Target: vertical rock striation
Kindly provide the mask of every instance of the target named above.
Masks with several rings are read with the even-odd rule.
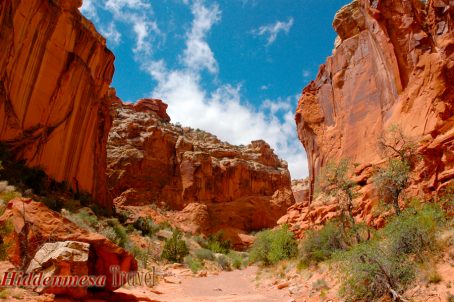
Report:
[[[97,201],[106,208],[111,207],[111,201],[107,193],[105,172],[106,162],[106,143],[111,123],[109,87],[114,71],[114,56],[106,47],[105,39],[97,33],[93,25],[80,14],[78,9],[83,3],[79,0],[2,0],[0,4],[0,119],[2,123],[0,129],[0,140],[10,145],[19,160],[25,160],[29,166],[40,167],[50,176],[59,181],[67,181],[73,189],[92,193]]]
[[[416,137],[420,142],[420,151],[424,156],[424,163],[418,166],[413,185],[416,194],[431,195],[447,185],[454,176],[454,89],[454,6],[451,0],[429,0],[426,4],[418,0],[401,1],[381,0],[356,0],[336,13],[333,25],[338,34],[332,56],[320,68],[317,78],[304,89],[296,112],[296,121],[299,137],[307,151],[310,170],[311,191],[313,192],[315,179],[328,160],[348,158],[359,164],[357,172],[360,178],[371,172],[370,165],[383,160],[377,146],[377,139],[381,132],[393,124],[399,124],[408,135]]]

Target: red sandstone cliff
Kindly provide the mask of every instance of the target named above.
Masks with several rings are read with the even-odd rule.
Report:
[[[358,165],[354,174],[362,187],[362,195],[355,203],[354,215],[359,219],[376,226],[383,225],[382,212],[378,217],[372,212],[377,199],[371,177],[374,165],[380,165],[384,160],[378,146],[378,136],[392,124],[398,124],[407,135],[419,141],[419,152],[424,160],[415,169],[408,192],[413,196],[431,198],[452,181],[454,176],[454,21],[454,6],[451,0],[429,0],[426,4],[418,0],[403,1],[381,0],[357,0],[344,7],[336,15],[332,25],[338,34],[333,53],[320,68],[317,78],[304,89],[298,105],[295,118],[299,137],[306,149],[309,163],[311,193],[307,201],[295,204],[278,223],[290,223],[296,233],[301,234],[304,229],[311,228],[339,215],[341,210],[336,200],[325,202],[313,199],[314,184],[321,168],[329,161],[347,158]]]
[[[0,140],[9,144],[13,149],[18,159],[24,159],[29,166],[39,166],[50,176],[58,181],[66,181],[75,189],[92,193],[97,201],[107,208],[111,207],[111,200],[107,195],[105,171],[106,161],[106,144],[111,122],[109,111],[110,104],[108,91],[114,70],[114,56],[106,47],[105,39],[97,33],[93,25],[77,11],[83,2],[79,0],[2,0],[0,4],[0,119],[2,123],[0,130]]]
[[[330,159],[349,158],[360,165],[357,174],[366,173],[367,167],[382,160],[377,144],[377,139],[381,132],[392,124],[399,124],[408,135],[418,138],[425,163],[420,167],[416,190],[423,194],[432,194],[454,177],[454,119],[453,115],[454,95],[454,19],[454,7],[451,0],[430,0],[426,6],[419,0],[403,1],[380,0],[374,1],[358,0],[341,9],[336,15],[333,25],[339,36],[332,54],[321,67],[316,79],[305,88],[298,104],[296,119],[299,137],[307,151],[310,168],[311,186],[323,165]]]
[[[263,141],[255,141],[246,146],[234,146],[219,140],[213,135],[203,131],[185,128],[171,124],[165,110],[167,106],[159,100],[142,100],[134,105],[126,105],[116,102],[115,115],[107,146],[109,187],[114,197],[116,207],[140,206],[153,204],[164,205],[175,211],[174,220],[184,229],[196,232],[208,233],[230,228],[239,231],[249,231],[274,226],[278,218],[284,214],[288,206],[294,203],[287,164],[278,158],[268,144]]]

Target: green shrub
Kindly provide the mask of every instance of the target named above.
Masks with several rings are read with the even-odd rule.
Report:
[[[193,273],[196,273],[202,269],[203,269],[203,264],[200,259],[190,256],[186,256],[184,259],[184,263],[188,266]]]
[[[106,220],[107,225],[112,229],[113,233],[113,236],[110,230],[110,236],[112,236],[112,238],[107,237],[112,241],[119,246],[124,248],[128,242],[128,236],[125,228],[119,223],[118,219],[114,218],[113,218]]]
[[[196,236],[195,237],[194,235],[193,240],[196,242],[203,248],[207,248],[208,244],[206,238],[203,237],[199,235]]]
[[[80,227],[91,231],[95,231],[99,226],[99,222],[97,216],[90,213],[83,209],[80,209],[79,212],[68,215],[67,218]]]
[[[235,269],[241,269],[242,267],[244,262],[243,259],[240,254],[237,253],[233,251],[231,251],[228,255],[229,259],[230,257],[231,266]]]
[[[217,253],[228,254],[230,250],[231,246],[231,245],[230,241],[224,239],[224,235],[222,231],[221,231],[214,234],[208,236],[206,249],[207,248],[215,253]]]
[[[14,228],[13,224],[10,220],[6,220],[4,224],[0,225],[0,261],[3,261],[8,259],[9,253],[8,255],[8,250],[10,246],[10,244],[6,243],[5,240],[4,240],[6,236],[12,232]]]
[[[11,200],[18,197],[21,197],[21,194],[18,192],[14,191],[10,191],[8,192],[4,192],[0,193],[0,199],[7,203]]]
[[[379,169],[374,178],[374,182],[379,192],[385,203],[392,204],[394,208],[397,215],[400,215],[399,197],[408,184],[408,181],[411,169],[409,164],[407,162],[400,159],[390,159],[387,165],[383,168]]]
[[[135,258],[143,268],[147,268],[148,264],[149,255],[146,250],[141,248],[134,244],[130,242],[128,242],[128,243],[126,246],[126,250],[128,250]]]
[[[203,260],[207,260],[211,261],[215,260],[215,257],[212,251],[207,249],[201,248],[203,249],[199,249],[194,252],[195,256],[199,259]]]
[[[181,263],[185,256],[189,254],[189,249],[185,241],[181,239],[183,234],[178,230],[174,230],[172,235],[173,236],[166,240],[161,256],[162,258],[167,260],[171,262],[176,262]]]
[[[297,244],[291,231],[290,232],[286,225],[276,230],[266,230],[258,233],[255,241],[250,251],[250,260],[253,262],[261,262],[265,265],[274,264],[281,260],[293,257],[297,254]]]
[[[372,301],[392,292],[398,294],[404,291],[414,278],[414,266],[407,257],[400,257],[391,254],[385,250],[375,241],[369,241],[356,245],[351,250],[338,252],[335,257],[339,260],[340,271],[343,275],[340,293],[347,301]]]
[[[220,255],[216,257],[216,261],[220,268],[225,271],[230,271],[231,269],[231,265],[229,260],[227,256],[223,255]]]
[[[304,239],[302,243],[301,256],[301,260],[306,266],[311,264],[321,262],[330,259],[333,254],[337,251],[345,248],[344,237],[342,231],[342,227],[337,223],[333,222],[329,222],[319,230],[313,230],[307,231]]]
[[[167,221],[164,221],[158,224],[159,228],[159,229],[163,230],[166,229],[172,231],[174,230],[172,225]]]
[[[147,236],[152,236],[160,230],[160,226],[155,224],[151,218],[146,217],[139,217],[134,223],[134,228],[142,232],[142,235]]]
[[[432,205],[425,205],[420,209],[416,209],[410,208],[404,211],[401,215],[394,218],[383,230],[383,232],[388,239],[390,248],[390,253],[398,255],[410,254],[414,254],[420,257],[422,252],[430,250],[435,250],[437,247],[437,240],[436,236],[440,226],[444,223],[444,213],[438,206]]]

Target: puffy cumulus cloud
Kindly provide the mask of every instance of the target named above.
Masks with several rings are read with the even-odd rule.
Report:
[[[182,56],[182,60],[187,67],[194,70],[198,70],[206,68],[210,73],[218,73],[218,66],[213,53],[206,40],[206,36],[212,26],[220,20],[220,15],[221,13],[217,4],[214,4],[209,7],[204,6],[202,1],[196,1],[191,5],[191,10],[194,17],[191,29],[187,34],[186,47]]]
[[[290,17],[287,22],[282,21],[278,21],[275,23],[262,26],[257,29],[252,31],[255,35],[262,36],[266,36],[267,38],[267,46],[268,46],[274,43],[281,32],[288,34],[288,33],[293,25],[294,21],[295,20],[291,17]]]

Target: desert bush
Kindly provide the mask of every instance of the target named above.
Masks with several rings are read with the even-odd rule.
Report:
[[[410,254],[414,254],[420,257],[422,252],[430,250],[435,250],[437,247],[437,234],[444,222],[444,214],[440,207],[433,205],[423,205],[421,209],[410,208],[402,212],[401,216],[394,217],[394,219],[389,222],[383,230],[383,232],[389,242],[390,253],[398,255]]]
[[[114,218],[110,218],[105,221],[106,222],[108,226],[106,230],[106,237],[119,246],[124,248],[128,242],[128,236],[125,228],[119,223],[118,219]],[[110,228],[111,230],[108,229]]]
[[[14,228],[13,224],[10,220],[6,220],[1,226],[0,224],[0,261],[3,261],[8,259],[8,250],[10,246],[10,244],[6,242],[5,241],[5,237],[12,232]]]
[[[194,252],[195,256],[199,259],[203,260],[207,260],[211,261],[215,260],[215,257],[212,251],[211,250],[202,248],[203,249],[199,249]]]
[[[326,290],[330,288],[329,287],[327,283],[324,279],[318,279],[312,283],[312,289],[316,291]]]
[[[244,261],[243,257],[239,254],[237,252],[231,251],[228,255],[229,260],[230,258],[231,267],[235,269],[241,269],[243,265]]]
[[[138,262],[143,268],[147,268],[148,264],[149,256],[148,251],[144,249],[129,241],[126,245],[126,250],[130,252],[135,258]]]
[[[201,236],[201,235],[197,235],[193,237],[193,240],[199,244],[202,248],[207,248],[208,244],[207,239]]]
[[[183,234],[178,230],[174,230],[171,237],[165,241],[165,244],[162,252],[161,257],[171,262],[176,262],[181,263],[185,256],[189,254],[189,249],[185,241],[181,239]]]
[[[321,262],[330,259],[334,252],[344,249],[346,246],[344,237],[341,226],[335,222],[329,222],[318,230],[313,230],[307,231],[304,239],[301,245],[301,261],[306,265]]]
[[[366,242],[358,244],[348,251],[337,252],[335,257],[339,262],[340,270],[343,275],[340,293],[347,301],[372,301],[385,295],[389,294],[397,299],[414,278],[414,266],[407,257],[400,257],[391,254],[385,250],[375,241],[366,241]]]
[[[223,255],[219,255],[216,257],[216,261],[220,268],[225,271],[230,271],[231,269],[231,265],[229,260],[228,257],[222,254]]]
[[[206,248],[210,250],[215,253],[217,253],[228,254],[230,250],[231,246],[231,245],[230,241],[224,239],[224,233],[221,231],[214,234],[208,236],[207,240],[207,244]]]
[[[186,256],[184,259],[184,263],[188,266],[193,273],[196,273],[202,269],[203,269],[203,264],[199,258],[194,257],[190,256]]]
[[[158,224],[159,228],[159,229],[164,230],[166,229],[172,231],[174,230],[173,226],[167,221],[164,221]]]
[[[21,194],[19,192],[13,191],[5,191],[0,193],[0,199],[7,203],[11,200],[18,197],[21,197]]]
[[[97,216],[91,213],[90,213],[83,209],[80,209],[79,212],[75,213],[68,214],[66,217],[74,223],[80,227],[91,231],[95,231],[99,226],[99,222]]]
[[[445,188],[441,193],[440,199],[440,203],[448,214],[449,215],[454,215],[454,183]]]
[[[253,262],[261,262],[265,265],[274,264],[281,260],[294,257],[297,253],[297,244],[291,231],[289,231],[288,226],[285,225],[276,230],[266,230],[258,233],[255,241],[250,251],[250,260]]]
[[[141,231],[143,236],[152,236],[157,232],[160,230],[160,226],[155,224],[151,218],[146,217],[139,217],[134,223],[134,228]]]

